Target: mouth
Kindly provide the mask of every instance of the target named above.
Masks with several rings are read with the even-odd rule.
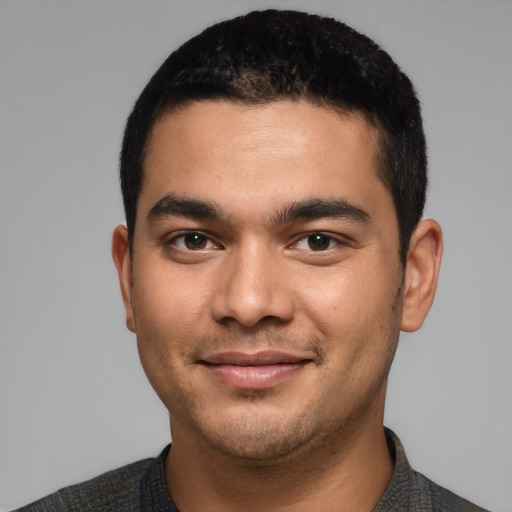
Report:
[[[296,375],[304,369],[313,360],[282,352],[272,351],[263,351],[252,354],[241,352],[229,352],[213,354],[200,362],[212,376],[228,386],[246,390],[264,389],[271,387]]]

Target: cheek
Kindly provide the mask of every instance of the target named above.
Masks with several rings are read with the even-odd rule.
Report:
[[[345,268],[336,268],[329,272],[324,269],[306,283],[302,283],[299,288],[301,306],[318,324],[323,329],[329,330],[333,328],[351,329],[367,322],[363,320],[373,318],[383,307],[384,299],[382,295],[383,284],[377,282],[378,276],[370,276],[368,272]]]
[[[190,380],[186,373],[191,358],[190,353],[191,339],[198,330],[198,311],[204,310],[201,294],[194,293],[194,287],[189,286],[162,271],[158,271],[156,266],[149,265],[145,268],[152,268],[151,272],[140,272],[134,281],[136,285],[133,289],[133,301],[138,351],[141,362],[148,379],[159,397],[169,407],[172,403],[174,408],[180,403],[186,393],[193,395],[194,391],[190,387]]]
[[[133,289],[134,308],[137,334],[151,335],[152,342],[175,340],[185,338],[198,329],[204,321],[205,311],[208,311],[207,285],[202,279],[201,286],[192,277],[185,273],[177,271],[167,262],[156,261],[152,264],[145,265],[144,270],[136,274],[138,268],[134,268],[134,281],[136,285]]]
[[[399,331],[399,313],[397,305],[398,276],[389,271],[385,272],[374,265],[361,268],[340,268],[316,280],[316,286],[302,286],[301,307],[306,318],[313,323],[313,327],[320,332],[327,345],[328,351],[335,358],[345,360],[347,364],[357,361],[363,366],[378,364],[379,359],[386,359],[388,353],[393,351]]]

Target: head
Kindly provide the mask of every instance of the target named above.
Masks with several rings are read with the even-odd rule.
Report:
[[[301,100],[343,113],[357,113],[376,129],[379,137],[377,174],[392,195],[398,221],[400,244],[399,249],[401,261],[405,263],[410,237],[423,212],[427,183],[427,167],[426,150],[419,103],[410,81],[389,56],[370,39],[337,20],[299,12],[267,10],[253,13],[214,25],[190,40],[169,56],[149,82],[137,101],[127,123],[121,153],[121,182],[129,237],[132,245],[139,197],[144,181],[144,170],[147,146],[153,126],[165,113],[183,108],[193,102],[209,100],[225,100],[248,105],[263,105],[285,99],[296,101]]]
[[[339,22],[299,13],[270,11],[252,13],[211,27],[170,56],[143,91],[127,123],[121,159],[121,174],[128,226],[114,230],[113,254],[119,274],[129,329],[136,333],[140,356],[148,378],[170,412],[174,447],[187,444],[243,459],[265,461],[334,450],[350,434],[359,438],[381,434],[387,376],[401,330],[419,329],[433,300],[441,252],[440,228],[432,221],[419,221],[426,188],[424,142],[418,104],[409,81],[385,53],[372,42]]]

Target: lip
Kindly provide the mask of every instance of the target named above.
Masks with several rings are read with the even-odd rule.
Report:
[[[304,369],[306,365],[312,362],[312,358],[306,358],[284,352],[274,351],[261,351],[253,354],[242,352],[233,351],[210,355],[201,362],[210,374],[228,386],[248,390],[263,389],[271,387],[294,376]]]

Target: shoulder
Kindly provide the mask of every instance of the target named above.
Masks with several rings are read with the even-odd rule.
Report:
[[[132,511],[145,510],[144,503],[145,487],[164,486],[163,461],[168,451],[168,447],[156,458],[148,458],[105,473],[82,483],[63,488],[48,496],[21,508],[13,512],[82,512],[95,510],[110,511]]]
[[[434,482],[422,474],[413,470],[411,490],[411,500],[421,506],[426,508],[419,510],[431,510],[435,512],[453,511],[464,512],[489,512],[475,504],[468,501]]]
[[[391,481],[386,492],[373,512],[385,512],[391,510],[395,511],[448,512],[454,511],[461,512],[486,512],[486,510],[470,502],[439,485],[411,467],[406,457],[404,448],[399,439],[391,430],[386,429],[386,435],[390,451],[395,460],[395,470]]]

